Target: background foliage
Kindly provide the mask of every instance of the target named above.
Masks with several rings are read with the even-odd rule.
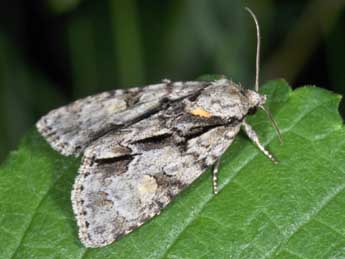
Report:
[[[14,149],[21,137],[39,117],[51,109],[75,99],[79,97],[114,88],[142,85],[159,81],[163,78],[178,80],[194,79],[203,74],[224,74],[248,87],[252,87],[254,75],[255,41],[254,23],[242,7],[247,6],[253,9],[259,18],[262,31],[262,81],[275,78],[285,78],[293,85],[315,84],[324,86],[339,93],[345,93],[345,74],[343,70],[345,59],[344,0],[275,1],[271,0],[249,1],[231,0],[190,0],[148,1],[126,0],[30,0],[1,1],[0,11],[0,161],[4,158],[10,149]]]

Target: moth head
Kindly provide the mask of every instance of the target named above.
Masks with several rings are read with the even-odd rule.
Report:
[[[247,98],[248,106],[249,104],[249,109],[248,113],[250,114],[254,114],[256,112],[257,108],[262,106],[266,103],[266,99],[267,99],[266,95],[262,95],[253,90],[245,89],[246,90],[242,90]]]

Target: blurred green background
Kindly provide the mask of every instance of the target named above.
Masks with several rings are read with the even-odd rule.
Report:
[[[316,0],[312,1],[288,0],[275,1],[271,0],[254,1],[224,0],[169,0],[164,1],[108,0],[56,0],[34,1],[2,1],[0,8],[0,160],[4,159],[10,150],[15,149],[22,136],[32,127],[37,119],[50,110],[80,97],[115,88],[129,87],[157,82],[164,78],[175,80],[191,80],[205,74],[223,74],[249,88],[254,88],[256,37],[254,23],[242,7],[249,6],[257,15],[261,26],[262,42],[261,82],[271,79],[284,78],[293,86],[313,84],[332,90],[341,94],[345,94],[345,29],[344,0]]]

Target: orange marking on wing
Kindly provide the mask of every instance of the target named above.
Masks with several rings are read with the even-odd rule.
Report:
[[[204,108],[198,107],[191,111],[191,114],[197,116],[208,118],[212,117],[212,114],[203,109]]]

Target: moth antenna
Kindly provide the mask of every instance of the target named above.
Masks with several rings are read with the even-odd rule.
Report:
[[[249,13],[252,17],[254,21],[256,26],[257,36],[257,42],[256,59],[256,74],[255,87],[255,91],[258,92],[259,90],[259,72],[260,54],[260,43],[261,39],[260,34],[260,29],[258,21],[256,16],[252,10],[250,8],[246,7],[245,6],[245,10],[249,12]]]
[[[274,128],[281,144],[283,144],[283,140],[279,129],[277,124],[273,118],[272,114],[271,113],[268,108],[266,108],[263,106],[259,106],[267,115],[270,120],[271,121]]]

